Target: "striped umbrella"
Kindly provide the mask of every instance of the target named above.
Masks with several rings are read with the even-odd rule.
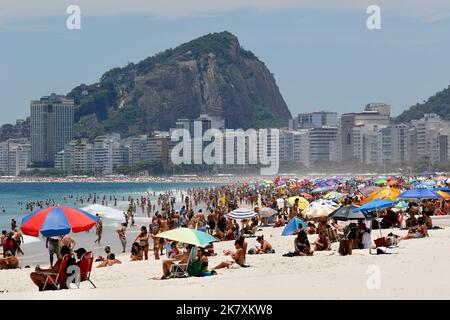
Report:
[[[243,220],[250,219],[258,215],[258,213],[253,210],[245,208],[238,208],[228,213],[227,216],[228,218],[236,220]]]
[[[26,235],[37,237],[41,234],[46,237],[65,235],[71,232],[77,233],[91,229],[96,224],[98,219],[94,216],[82,210],[76,208],[60,206],[53,206],[48,208],[38,210],[23,218],[21,228],[22,232]]]
[[[195,229],[185,228],[177,228],[167,231],[158,234],[158,237],[176,241],[197,246],[203,247],[207,245],[212,242],[219,241],[214,237],[206,233]]]

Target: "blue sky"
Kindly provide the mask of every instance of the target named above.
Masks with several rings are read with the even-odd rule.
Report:
[[[94,9],[82,11],[82,30],[69,30],[65,28],[67,15],[62,4],[59,11],[50,5],[42,10],[21,11],[17,8],[0,17],[0,109],[2,115],[1,124],[29,115],[29,101],[53,92],[65,93],[78,84],[96,82],[104,72],[111,68],[134,62],[207,33],[226,30],[235,34],[244,48],[253,51],[270,69],[292,114],[317,110],[337,111],[341,113],[361,110],[367,102],[386,102],[392,104],[394,115],[450,85],[450,36],[450,11],[446,6],[422,13],[420,9],[403,11],[401,6],[382,9],[382,29],[370,31],[366,27],[367,14],[364,7],[323,8],[311,6],[301,7],[290,5],[283,8],[246,6],[209,8],[203,10],[171,15],[167,13],[140,11],[137,3],[136,7],[124,12],[120,7],[100,15]]]

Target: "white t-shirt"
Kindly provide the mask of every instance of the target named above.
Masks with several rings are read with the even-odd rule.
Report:
[[[277,201],[277,205],[279,210],[282,210],[284,207],[284,199],[280,198],[278,198]]]

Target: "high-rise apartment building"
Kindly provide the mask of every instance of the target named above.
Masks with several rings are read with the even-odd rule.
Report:
[[[39,100],[31,101],[31,159],[34,166],[51,167],[54,165],[55,155],[64,148],[65,144],[72,140],[74,135],[74,100],[61,95],[51,94],[52,95],[43,97]]]

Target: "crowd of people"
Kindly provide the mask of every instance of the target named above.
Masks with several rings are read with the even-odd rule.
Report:
[[[291,203],[290,197],[300,196],[310,203],[323,198],[325,193],[332,189],[341,196],[328,200],[339,206],[349,205],[359,207],[369,195],[365,189],[376,188],[372,180],[336,179],[329,189],[325,188],[323,192],[316,192],[316,180],[299,182],[279,181],[244,183],[236,183],[220,186],[185,189],[181,194],[181,204],[173,191],[152,195],[155,199],[153,204],[149,193],[138,198],[128,197],[128,208],[124,215],[124,219],[117,231],[122,253],[129,252],[129,261],[141,261],[150,259],[152,255],[156,261],[162,259],[162,280],[171,277],[175,266],[187,264],[190,275],[203,276],[212,276],[220,269],[248,267],[245,255],[276,254],[272,245],[264,236],[264,227],[283,228],[296,217],[306,224],[294,231],[292,249],[282,255],[286,257],[303,256],[311,256],[320,251],[334,251],[342,255],[351,255],[352,250],[373,248],[379,246],[376,239],[372,239],[372,229],[391,229],[395,228],[408,230],[405,237],[390,233],[386,236],[382,245],[387,247],[408,239],[429,237],[428,230],[435,228],[431,216],[450,214],[450,203],[448,198],[408,201],[407,205],[400,207],[393,206],[378,211],[379,219],[368,220],[361,219],[343,224],[326,216],[313,219],[304,213],[304,208],[297,199]],[[220,241],[233,241],[235,247],[222,252],[224,260],[213,266],[209,265],[208,258],[216,255],[213,242],[203,248],[168,240],[159,236],[160,233],[180,227],[195,229],[208,233]],[[61,237],[48,237],[46,243],[50,257],[50,269],[41,269],[37,267],[30,277],[40,290],[44,290],[42,273],[58,270],[63,255],[77,253],[75,240],[69,235]],[[23,254],[20,248],[21,234],[12,221],[13,232],[3,231],[2,238],[4,257],[0,262],[0,268],[12,268],[18,265],[16,253]],[[228,217],[228,213],[242,206],[251,209],[257,213],[263,208],[273,209],[274,215],[263,217],[256,215],[248,219],[236,220]],[[121,263],[108,245],[105,249],[106,257],[97,257],[98,267],[109,267]],[[101,201],[104,205],[116,203],[117,197],[97,197],[95,194],[85,198],[75,198],[76,202],[94,202]],[[101,218],[97,214],[96,235],[95,244],[101,244],[103,228]],[[151,219],[150,224],[137,226],[135,219],[137,215]],[[127,228],[140,228],[139,233],[128,241]],[[398,178],[392,187],[405,188],[406,179]],[[248,249],[248,238],[255,238],[257,245]],[[333,250],[332,243],[338,243],[337,249]],[[78,263],[74,257],[70,264]],[[54,264],[54,254],[58,258]]]

